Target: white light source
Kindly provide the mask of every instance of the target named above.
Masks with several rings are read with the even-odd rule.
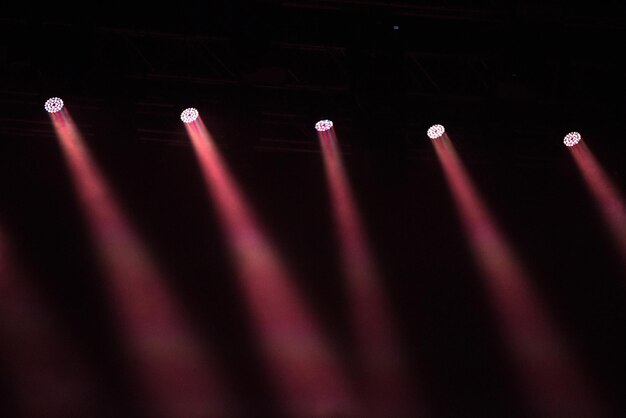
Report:
[[[52,97],[47,100],[44,105],[45,110],[50,113],[54,113],[59,112],[63,107],[64,105],[63,100],[57,97]]]
[[[199,114],[197,109],[193,108],[187,108],[182,112],[180,117],[183,122],[186,123],[190,123],[196,120]]]
[[[315,125],[315,129],[320,132],[322,132],[330,130],[333,126],[333,122],[330,120],[319,120]]]
[[[430,127],[427,132],[427,136],[431,139],[436,139],[440,137],[445,133],[445,129],[442,125],[438,124],[437,124]]]
[[[581,135],[577,132],[570,132],[565,136],[563,141],[566,146],[571,147],[577,144],[581,139]]]

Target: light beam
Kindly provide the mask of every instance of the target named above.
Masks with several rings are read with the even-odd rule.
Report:
[[[163,418],[221,416],[226,413],[235,413],[228,406],[221,380],[215,369],[215,365],[208,361],[202,347],[194,338],[188,324],[181,314],[181,310],[170,295],[165,285],[166,281],[155,265],[124,215],[99,170],[90,155],[78,130],[65,108],[62,112],[51,114],[51,118],[69,167],[92,233],[110,289],[112,299],[128,348],[146,406],[157,416]]]
[[[199,117],[195,122],[185,125],[201,167],[207,187],[216,204],[218,213],[232,252],[234,265],[240,281],[241,288],[248,303],[250,312],[268,369],[273,379],[281,405],[286,414],[295,417],[311,417],[342,416],[352,410],[352,398],[347,380],[339,362],[321,333],[316,322],[292,283],[292,278],[286,267],[257,221],[222,159],[212,137]]]
[[[518,371],[532,416],[543,417],[554,417],[585,418],[606,416],[604,406],[593,397],[573,354],[564,343],[555,325],[531,285],[531,281],[522,267],[513,251],[500,232],[492,216],[488,211],[459,158],[447,134],[432,141],[454,199],[476,261],[485,279],[485,285],[501,324],[501,329]]]
[[[598,162],[593,154],[583,139],[578,144],[569,148],[570,153],[573,157],[590,192],[595,199],[596,204],[601,213],[618,249],[623,264],[626,265],[626,207],[622,195]]]
[[[23,416],[35,418],[62,418],[70,416],[95,416],[98,412],[98,397],[92,374],[79,354],[69,342],[56,321],[52,312],[45,306],[40,295],[34,290],[11,250],[8,238],[0,225],[0,352],[7,359],[6,363],[12,378],[11,382],[18,397],[17,402]]]
[[[369,416],[375,417],[392,416],[415,416],[415,394],[410,386],[409,379],[397,332],[386,297],[381,285],[382,279],[376,266],[343,164],[335,132],[331,125],[327,130],[318,130],[318,137],[322,151],[333,210],[342,255],[341,260],[346,280],[347,290],[360,361],[364,374],[362,381],[362,393],[369,412]]]

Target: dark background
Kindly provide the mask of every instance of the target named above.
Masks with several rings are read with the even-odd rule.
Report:
[[[424,131],[433,123],[443,123],[477,185],[569,341],[617,414],[626,414],[626,375],[620,364],[626,351],[626,283],[620,258],[561,137],[577,129],[621,191],[625,191],[625,69],[622,56],[626,25],[624,2],[574,4],[564,1],[305,1],[240,1],[152,5],[140,11],[92,5],[74,8],[51,3],[24,11],[5,10],[0,17],[0,217],[31,280],[91,362],[112,416],[143,416],[129,381],[129,371],[81,210],[43,102],[50,96],[62,97],[124,208],[145,239],[204,340],[216,351],[248,410],[272,417],[277,412],[251,331],[245,304],[230,266],[222,235],[179,116],[184,107],[197,106],[244,192],[296,276],[296,280],[345,359],[354,353],[326,181],[313,124],[324,116],[333,119],[356,196],[410,360],[411,373],[421,382],[434,417],[527,417],[493,312],[473,263],[439,164]],[[0,400],[8,415],[18,412],[10,379],[1,377]],[[0,377],[6,366],[0,358]]]

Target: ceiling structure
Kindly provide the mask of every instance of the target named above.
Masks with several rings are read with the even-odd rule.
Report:
[[[603,134],[623,128],[625,67],[614,48],[614,41],[625,35],[624,6],[616,1],[592,9],[561,2],[503,2],[287,1],[241,1],[212,6],[192,2],[188,8],[157,6],[148,13],[132,12],[122,15],[103,9],[41,12],[2,20],[5,43],[2,47],[4,131],[38,134],[37,126],[24,127],[20,115],[49,95],[63,95],[74,108],[80,106],[100,112],[110,107],[121,108],[131,116],[136,140],[172,141],[172,134],[180,131],[175,114],[189,104],[235,125],[247,119],[251,147],[307,150],[312,123],[324,116],[335,118],[351,142],[379,144],[366,133],[384,130],[393,149],[405,152],[432,122],[445,120],[449,127],[462,129],[468,135],[493,135],[509,129],[514,137],[524,137],[526,147],[541,150],[575,121],[603,130]]]

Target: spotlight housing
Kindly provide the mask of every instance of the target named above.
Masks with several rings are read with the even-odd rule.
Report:
[[[445,128],[441,125],[439,124],[435,124],[437,125],[433,125],[428,129],[427,134],[427,136],[431,139],[436,139],[442,136],[445,132]]]
[[[199,114],[197,109],[193,108],[187,108],[182,112],[180,117],[183,122],[186,123],[190,123],[196,120]]]
[[[571,147],[579,143],[581,139],[581,135],[577,132],[570,132],[564,137],[563,141],[566,146]]]
[[[45,110],[49,113],[54,113],[58,112],[63,108],[64,104],[63,100],[57,97],[52,97],[47,100],[44,105]]]
[[[322,120],[318,121],[315,125],[315,129],[319,132],[322,132],[330,130],[333,126],[333,122],[330,120],[325,119],[327,120]]]

